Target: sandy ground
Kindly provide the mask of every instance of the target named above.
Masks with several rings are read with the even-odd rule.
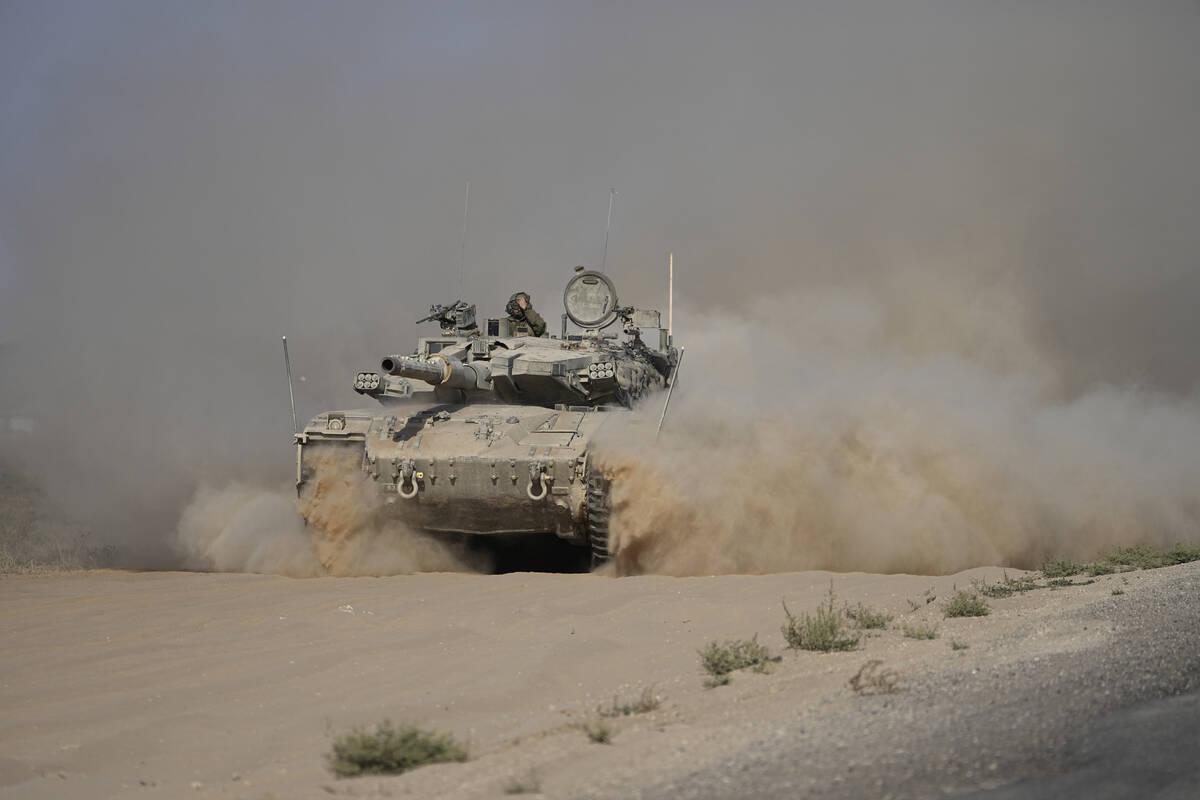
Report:
[[[1200,564],[1103,577],[1091,584],[992,600],[990,617],[943,620],[939,605],[955,588],[1003,574],[991,567],[943,577],[808,573],[690,578],[531,574],[298,579],[242,574],[88,572],[0,576],[0,797],[193,797],[292,798],[342,796],[499,797],[512,777],[533,775],[547,797],[725,796],[779,768],[801,747],[826,768],[760,785],[749,796],[790,795],[792,787],[830,796],[929,796],[983,789],[1057,769],[1053,750],[1061,729],[1128,704],[1196,689],[1195,638],[1177,639],[1180,627],[1200,631]],[[336,780],[323,764],[333,734],[387,717],[449,731],[468,743],[473,758],[464,764],[433,765],[402,776]],[[840,602],[863,603],[897,614],[896,627],[867,638],[856,652],[827,654],[787,651],[783,648],[781,597],[794,612],[815,610],[831,584]],[[704,689],[696,651],[708,641],[756,635],[784,658],[769,674],[736,673],[730,686]],[[664,701],[657,711],[615,720],[612,744],[592,744],[576,726],[615,696],[632,700],[647,686]],[[943,763],[947,745],[919,735],[932,726],[920,714],[967,721],[945,736],[969,743],[986,726],[1011,734],[973,749],[977,765]],[[1088,663],[1103,675],[1129,672],[1128,691],[1105,691],[1108,701],[1079,705],[1055,683]],[[905,692],[868,697],[853,693],[846,682],[872,657],[897,672]],[[1108,658],[1131,625],[1144,633],[1158,631],[1169,649],[1154,655],[1144,647]],[[940,638],[924,641],[904,637],[899,625],[937,623]],[[1028,711],[1036,703],[1030,736],[1003,722]],[[1008,686],[1024,686],[1025,707],[1008,708]],[[977,711],[974,723],[960,713],[965,702]],[[803,731],[824,731],[815,745]]]

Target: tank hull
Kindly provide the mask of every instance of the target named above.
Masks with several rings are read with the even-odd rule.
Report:
[[[371,410],[331,412],[317,416],[298,437],[297,487],[312,484],[334,455],[341,469],[356,471],[368,494],[364,501],[378,503],[379,513],[416,529],[474,534],[551,533],[584,545],[587,540],[585,509],[588,447],[603,424],[626,411],[583,407],[548,408],[516,405],[458,405],[436,404]]]

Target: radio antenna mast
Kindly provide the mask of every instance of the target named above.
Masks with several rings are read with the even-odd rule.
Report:
[[[464,203],[464,210],[462,232],[460,263],[458,290],[456,297],[457,300],[461,300],[463,291],[463,282],[465,267],[465,255],[467,239],[468,225],[469,199],[469,179],[466,184]]]
[[[606,227],[602,264],[602,271],[606,268],[607,252],[611,222],[614,199],[616,192],[615,188],[610,188],[610,197]]]
[[[298,424],[296,415],[290,358],[288,352],[287,338],[283,335],[282,340],[284,355],[286,372],[289,388],[289,393],[293,423],[293,429],[294,437],[298,432]]]

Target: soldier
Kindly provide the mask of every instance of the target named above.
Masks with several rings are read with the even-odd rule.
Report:
[[[506,310],[513,325],[513,336],[533,336],[540,337],[544,335],[546,330],[546,324],[543,318],[533,309],[530,296],[527,292],[517,292],[512,295],[506,306]]]

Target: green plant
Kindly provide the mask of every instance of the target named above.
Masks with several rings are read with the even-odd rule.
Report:
[[[980,595],[991,598],[1005,598],[1009,597],[1014,593],[1014,589],[1005,582],[999,582],[991,584],[984,580],[972,580],[973,589]]]
[[[749,668],[756,672],[765,672],[771,662],[780,661],[780,657],[773,657],[765,646],[758,643],[756,634],[751,640],[734,640],[723,643],[711,642],[699,651],[702,668],[712,676],[719,678],[737,670]],[[723,685],[729,681],[725,681],[717,685]]]
[[[964,650],[969,648],[969,644],[966,643],[959,640],[951,640],[950,645],[952,650],[958,651],[960,650]]]
[[[1018,593],[1026,592],[1038,587],[1031,576],[1025,576],[1014,579],[1009,577],[1005,570],[1001,580],[995,583],[989,583],[985,580],[973,580],[972,584],[975,591],[980,595],[991,598],[1006,598]]]
[[[1164,566],[1175,565],[1200,561],[1200,546],[1194,545],[1189,545],[1180,543],[1169,549],[1163,553]]]
[[[600,718],[585,721],[580,727],[592,743],[603,744],[610,744],[614,733],[613,727],[605,720]]]
[[[340,778],[368,774],[398,774],[431,763],[467,761],[467,750],[449,734],[427,731],[410,724],[395,726],[386,719],[371,730],[357,728],[336,738],[327,759],[330,770]]]
[[[614,695],[611,705],[602,705],[597,708],[597,713],[602,717],[618,717],[646,713],[656,710],[661,704],[661,698],[655,695],[652,687],[646,687],[639,696],[631,700],[622,700]]]
[[[843,612],[835,607],[835,596],[831,585],[827,600],[819,606],[815,615],[804,613],[802,617],[794,616],[783,601],[786,621],[781,630],[789,648],[826,652],[855,650],[860,642],[860,634],[847,632],[846,618]]]
[[[1138,545],[1115,548],[1104,556],[1103,562],[1116,567],[1127,567],[1133,569],[1152,569],[1200,560],[1200,546],[1188,545],[1180,543],[1170,548],[1156,548],[1145,545]]]
[[[990,613],[990,609],[985,600],[973,591],[965,590],[960,590],[943,605],[943,610],[945,618],[958,617],[983,616]]]
[[[856,628],[861,630],[874,629],[885,629],[895,616],[865,606],[860,602],[857,607],[846,609],[845,613],[848,618],[854,622]]]
[[[1038,588],[1035,578],[1029,574],[1015,579],[1011,579],[1005,574],[1004,582],[1008,586],[1012,588],[1015,593],[1023,593]]]
[[[855,675],[848,682],[853,691],[860,694],[866,694],[893,693],[899,691],[898,676],[893,670],[882,668],[883,660],[871,659],[863,665]]]
[[[1060,578],[1078,574],[1084,570],[1083,566],[1077,563],[1064,559],[1059,558],[1047,560],[1041,567],[1041,571],[1046,578]]]
[[[903,632],[905,637],[921,640],[930,640],[938,638],[939,634],[937,626],[932,624],[914,624],[903,626]]]
[[[1080,586],[1087,585],[1097,582],[1093,579],[1077,581],[1065,577],[1048,580],[1046,585],[1053,590],[1058,588],[1074,586]]]
[[[541,777],[535,769],[532,769],[523,775],[511,777],[502,784],[502,788],[505,794],[514,795],[518,794],[539,793],[541,790]]]
[[[1114,596],[1122,595],[1125,594],[1124,590],[1119,587],[1115,587],[1111,590],[1111,594]]]
[[[722,674],[722,675],[704,680],[703,683],[704,688],[715,688],[728,685],[731,681],[731,676],[728,674]]]

